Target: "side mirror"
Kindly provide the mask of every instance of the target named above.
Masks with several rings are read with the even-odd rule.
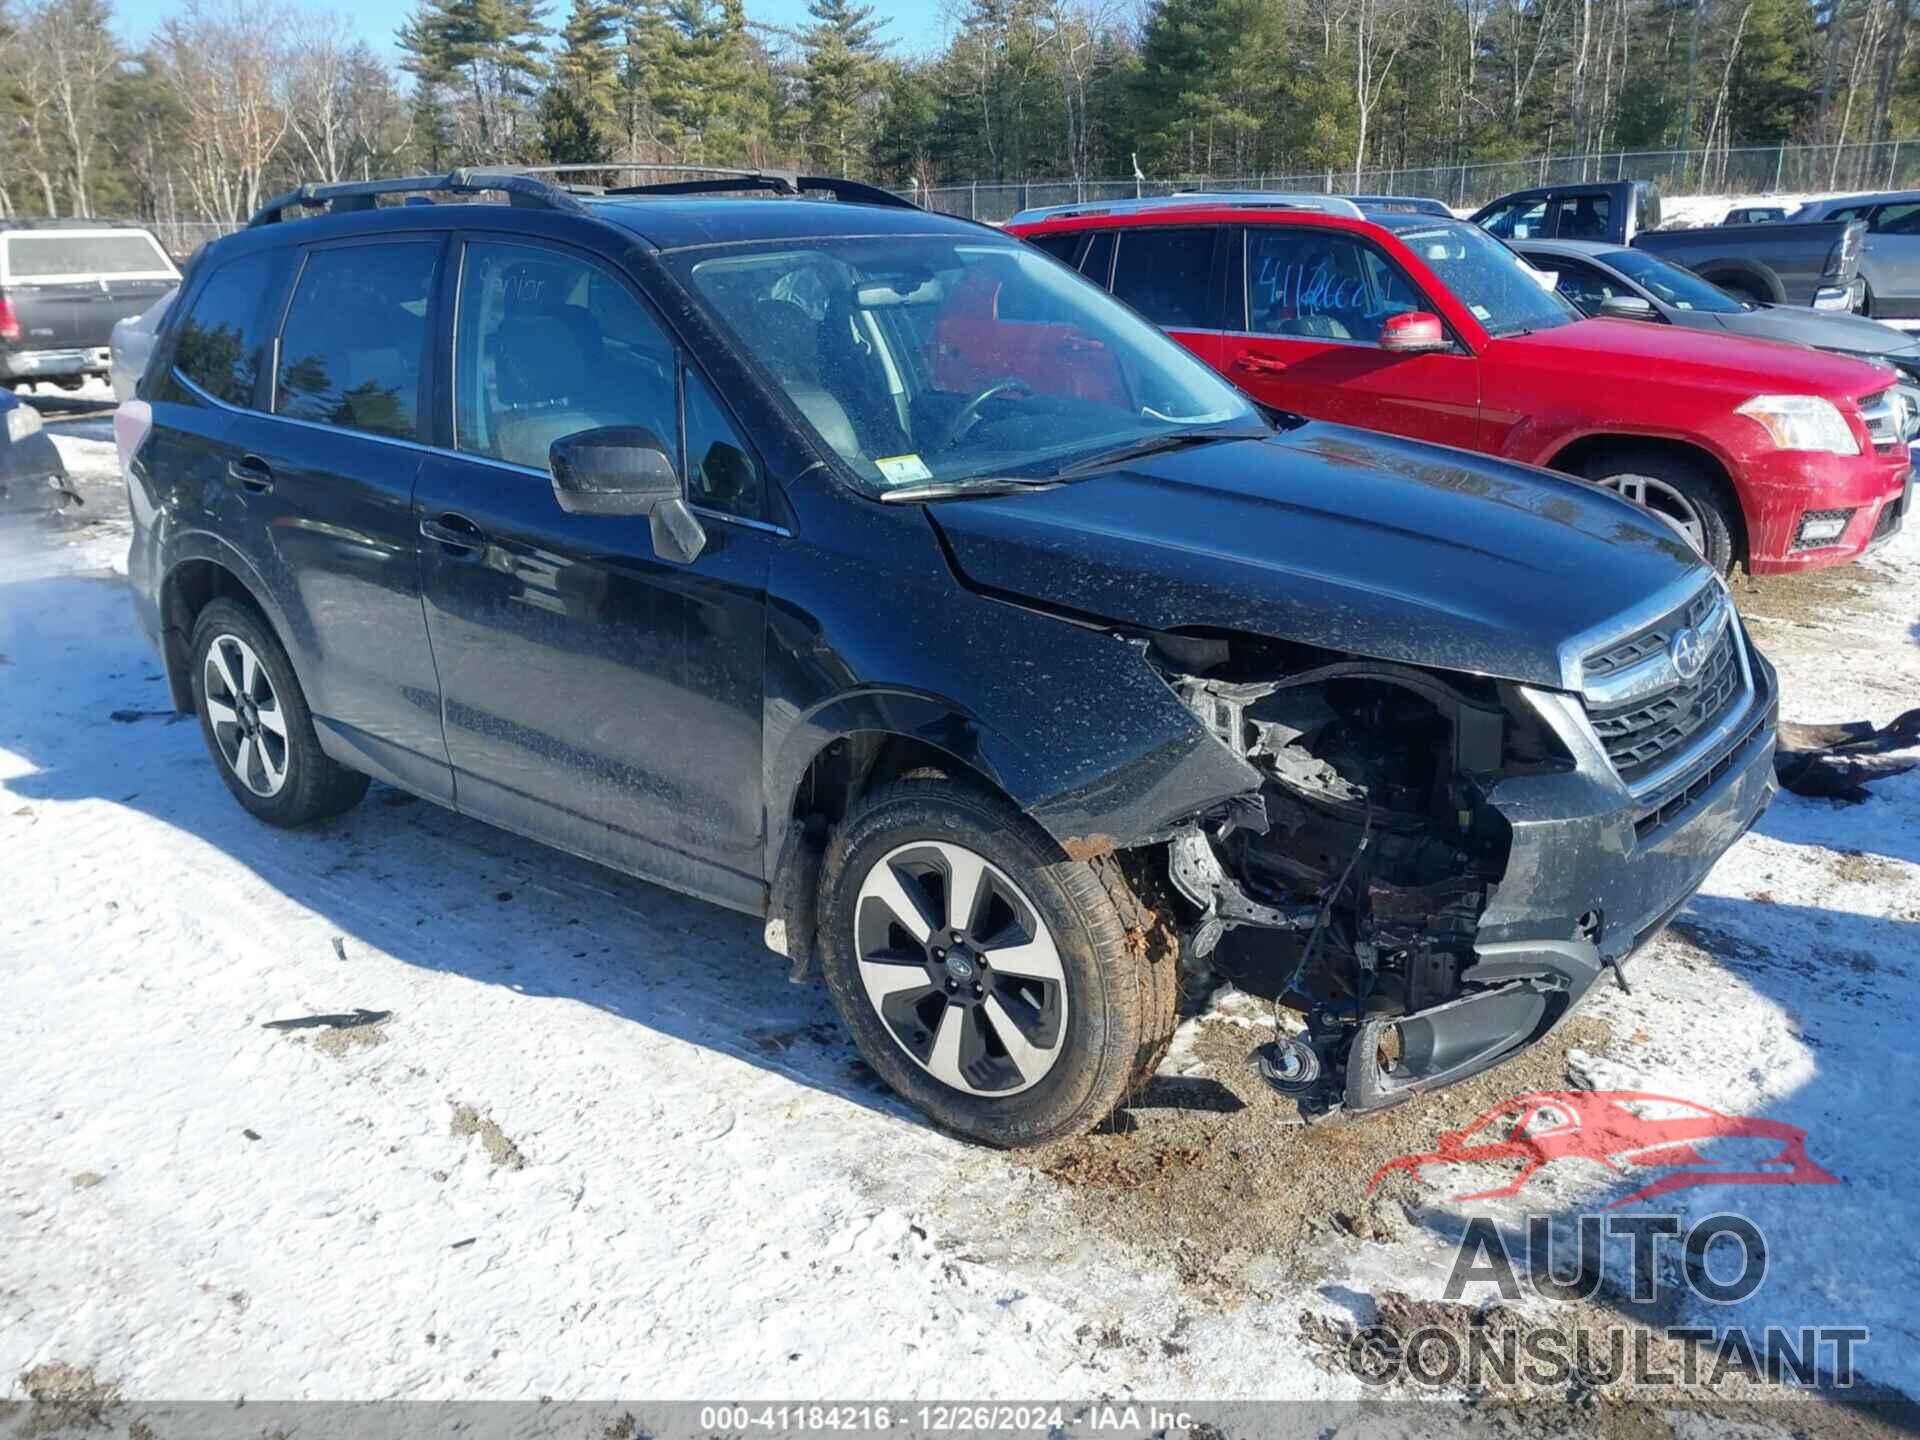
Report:
[[[553,489],[560,508],[569,514],[648,516],[656,555],[688,564],[704,549],[705,533],[685,501],[681,480],[666,443],[651,429],[639,426],[611,426],[578,432],[553,442],[548,453]]]
[[[1439,317],[1429,312],[1414,311],[1390,315],[1383,323],[1379,341],[1382,348],[1390,352],[1404,354],[1431,352],[1448,349],[1450,345]]]
[[[1643,297],[1623,294],[1610,296],[1599,307],[1599,315],[1604,317],[1633,320],[1650,321],[1657,318],[1653,305]]]

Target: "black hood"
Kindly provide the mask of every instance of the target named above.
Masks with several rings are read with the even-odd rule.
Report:
[[[1561,687],[1560,645],[1615,618],[1704,565],[1677,532],[1645,512],[1581,481],[1446,448],[1316,422],[1271,439],[1222,441],[1140,461],[1050,490],[929,506],[966,582],[977,587],[1132,626],[1155,629],[1224,628],[1304,643],[1355,655]]]

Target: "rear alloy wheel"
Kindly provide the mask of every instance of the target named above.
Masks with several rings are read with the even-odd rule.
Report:
[[[216,749],[242,784],[259,797],[270,798],[279,793],[287,779],[288,756],[287,719],[259,657],[242,638],[229,634],[214,635],[206,651],[202,680],[204,702]]]
[[[1586,472],[1588,479],[1661,516],[1683,536],[1696,552],[1723,575],[1729,572],[1735,559],[1733,528],[1718,486],[1697,466],[1680,457],[1651,451],[1607,457]]]
[[[897,781],[862,798],[836,830],[823,865],[820,912],[821,957],[829,994],[865,1060],[893,1089],[948,1130],[997,1147],[1036,1145],[1085,1132],[1107,1117],[1160,1052],[1174,1022],[1173,1007],[1154,1003],[1175,960],[1146,944],[1127,944],[1128,917],[1142,910],[1110,856],[1087,862],[1066,860],[1050,837],[1002,796],[942,777]]]
[[[193,640],[192,688],[204,740],[227,788],[247,811],[270,824],[292,827],[339,814],[357,803],[368,787],[368,778],[333,761],[320,747],[306,702],[290,660],[272,629],[252,606],[222,596],[209,602],[196,619]]]

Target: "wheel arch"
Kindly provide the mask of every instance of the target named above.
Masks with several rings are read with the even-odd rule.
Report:
[[[191,646],[194,623],[204,606],[215,598],[230,598],[255,608],[292,656],[295,652],[290,631],[255,568],[235,549],[213,536],[198,534],[182,538],[167,567],[158,590],[162,656],[169,693],[177,711],[192,712]]]
[[[1588,479],[1601,460],[1632,453],[1664,455],[1696,466],[1711,480],[1720,498],[1733,540],[1735,563],[1743,562],[1749,552],[1745,511],[1727,463],[1707,446],[1679,438],[1628,433],[1601,432],[1584,435],[1568,443],[1542,463],[1550,468]]]
[[[1723,260],[1704,265],[1696,271],[1702,279],[1724,288],[1756,294],[1764,300],[1783,304],[1787,298],[1785,286],[1776,272],[1758,262],[1738,260]]]

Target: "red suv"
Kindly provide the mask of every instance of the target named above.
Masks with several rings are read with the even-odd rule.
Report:
[[[1191,196],[1023,213],[1006,227],[1114,292],[1264,404],[1294,413],[1474,450],[1578,474],[1668,515],[1724,573],[1738,559],[1754,573],[1806,569],[1847,562],[1897,531],[1908,503],[1912,409],[1889,370],[1796,346],[1582,316],[1509,249],[1473,225],[1426,214],[1365,213],[1351,201],[1317,196]]]

